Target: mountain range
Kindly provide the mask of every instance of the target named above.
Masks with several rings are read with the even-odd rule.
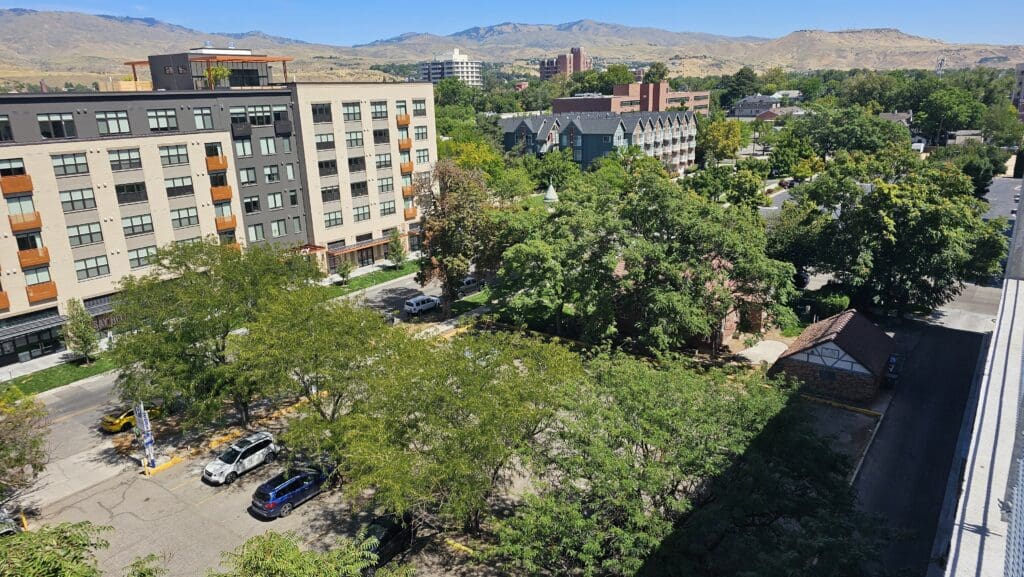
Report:
[[[372,64],[417,62],[427,55],[443,55],[456,47],[478,60],[524,64],[565,51],[572,46],[584,46],[600,63],[665,61],[675,74],[729,74],[745,64],[761,70],[775,66],[794,70],[866,68],[934,68],[940,59],[948,69],[981,65],[1007,67],[1024,60],[1024,45],[955,44],[907,34],[895,29],[871,29],[838,31],[800,30],[779,38],[739,37],[628,26],[585,20],[556,25],[511,23],[475,27],[445,36],[412,32],[356,46],[319,44],[257,32],[203,32],[153,19],[22,9],[0,9],[0,79],[36,81],[44,77],[50,82],[106,80],[127,73],[124,61],[142,59],[151,54],[183,51],[209,41],[220,47],[231,42],[258,52],[294,56],[288,70],[299,80],[329,80],[380,79],[385,75],[368,69]]]

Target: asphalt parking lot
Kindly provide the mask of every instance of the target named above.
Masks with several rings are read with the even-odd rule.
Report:
[[[354,516],[338,491],[326,491],[297,507],[291,515],[285,518],[268,521],[253,516],[248,510],[252,494],[259,485],[281,470],[281,464],[261,466],[240,477],[233,485],[212,487],[201,480],[201,471],[212,456],[187,461],[151,477],[128,471],[42,509],[42,521],[48,523],[89,520],[96,524],[111,526],[114,530],[104,534],[111,547],[98,553],[100,567],[107,575],[120,575],[123,567],[137,557],[153,553],[163,557],[170,576],[192,577],[217,567],[224,551],[232,550],[250,537],[269,531],[294,531],[313,547],[328,547],[341,535],[354,535],[361,524],[370,521],[367,514]]]

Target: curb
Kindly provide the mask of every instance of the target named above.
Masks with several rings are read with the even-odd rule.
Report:
[[[176,455],[171,457],[171,459],[166,462],[151,468],[144,466],[144,474],[151,477],[156,474],[172,467],[184,461],[182,457]]]
[[[872,410],[843,403],[829,399],[801,393],[801,397],[807,400],[859,413],[876,418],[881,419],[884,414]]]
[[[85,384],[119,371],[120,370],[115,368],[108,371],[90,376],[44,391],[30,395],[34,398],[41,401],[52,393],[56,393],[67,389],[73,386]],[[36,373],[28,373],[30,375]]]
[[[369,290],[374,289],[386,288],[394,284],[405,281],[414,277],[418,273],[414,272],[413,273],[392,279],[388,281],[370,286],[351,293],[345,294],[334,298],[337,299],[349,299],[361,297]]]

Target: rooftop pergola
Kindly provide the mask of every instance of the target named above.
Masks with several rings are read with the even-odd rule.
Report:
[[[189,62],[205,62],[207,70],[218,64],[225,63],[271,63],[278,62],[282,64],[282,69],[284,77],[284,83],[288,82],[287,62],[295,60],[294,58],[282,56],[250,55],[233,55],[189,54]],[[133,80],[138,82],[137,67],[141,66],[149,67],[149,60],[126,61],[124,64],[131,67]]]

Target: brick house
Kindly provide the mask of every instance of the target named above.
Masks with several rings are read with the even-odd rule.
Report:
[[[888,358],[895,349],[895,341],[858,312],[852,309],[810,325],[779,358],[768,373],[773,375],[782,372],[803,382],[805,387],[811,392],[850,401],[864,401],[872,399],[877,393],[885,377]]]

